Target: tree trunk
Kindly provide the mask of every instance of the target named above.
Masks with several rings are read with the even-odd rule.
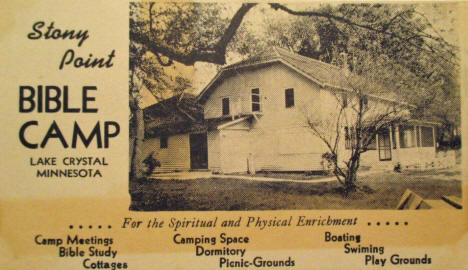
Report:
[[[345,181],[345,194],[356,190],[357,184],[356,186],[357,174],[358,170],[360,166],[360,154],[355,154],[351,159],[350,166],[348,167],[348,171],[346,175]]]
[[[135,135],[134,142],[131,165],[131,178],[136,179],[142,178],[144,175],[144,166],[143,162],[144,157],[143,156],[142,147],[144,136],[144,121],[143,110],[137,105],[134,112],[135,130]]]

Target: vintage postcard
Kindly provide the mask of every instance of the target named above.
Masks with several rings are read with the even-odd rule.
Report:
[[[463,145],[466,136],[467,50],[468,4],[463,1],[448,2],[308,1],[283,2],[95,1],[6,1],[0,3],[0,114],[0,173],[0,269],[387,269],[468,269],[467,165],[467,149]]]

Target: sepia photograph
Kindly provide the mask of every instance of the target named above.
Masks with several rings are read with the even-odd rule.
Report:
[[[426,209],[453,210],[462,208],[461,166],[460,58],[456,10],[455,3],[293,3],[183,3],[131,2],[129,8],[129,108],[129,173],[130,211],[202,211],[322,209],[348,210],[371,209],[406,210]]]

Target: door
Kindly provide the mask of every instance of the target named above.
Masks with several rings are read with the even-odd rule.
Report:
[[[208,163],[207,140],[207,136],[206,132],[201,134],[190,134],[190,153],[191,169],[207,169],[208,167]]]
[[[391,160],[391,149],[390,136],[389,132],[382,132],[384,133],[379,133],[378,135],[379,141],[378,139],[379,153],[379,160],[382,161],[386,161]]]

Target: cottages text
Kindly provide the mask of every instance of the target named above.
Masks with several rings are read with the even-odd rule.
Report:
[[[27,34],[27,38],[31,40],[47,39],[56,40],[63,40],[67,39],[72,40],[77,40],[77,46],[80,47],[89,38],[89,34],[88,30],[63,30],[55,26],[54,21],[47,24],[43,21],[37,21],[32,26],[32,32]],[[96,57],[91,53],[84,57],[82,56],[78,56],[76,52],[72,49],[67,49],[61,58],[59,65],[59,70],[61,70],[67,66],[78,68],[109,68],[113,66],[113,62],[112,61],[115,56],[115,50],[112,50],[106,57]]]
[[[63,130],[55,120],[45,124],[49,126],[46,132],[40,135],[42,139],[33,139],[32,135],[38,132],[39,126],[44,124],[36,120],[30,120],[21,125],[19,132],[19,139],[22,145],[29,149],[46,148],[49,142],[55,140],[64,148],[76,148],[79,142],[87,148],[94,142],[97,148],[109,148],[111,138],[117,137],[120,131],[120,127],[118,123],[114,121],[98,121],[91,130],[87,132],[79,125],[77,121],[73,121],[73,126],[71,131]],[[83,86],[81,90],[81,100],[73,105],[69,98],[69,87],[66,85],[62,86],[48,85],[41,85],[35,86],[23,85],[19,87],[19,113],[56,113],[60,112],[69,114],[90,113],[98,113],[98,108],[94,106],[95,98],[94,93],[99,89],[95,86]]]

